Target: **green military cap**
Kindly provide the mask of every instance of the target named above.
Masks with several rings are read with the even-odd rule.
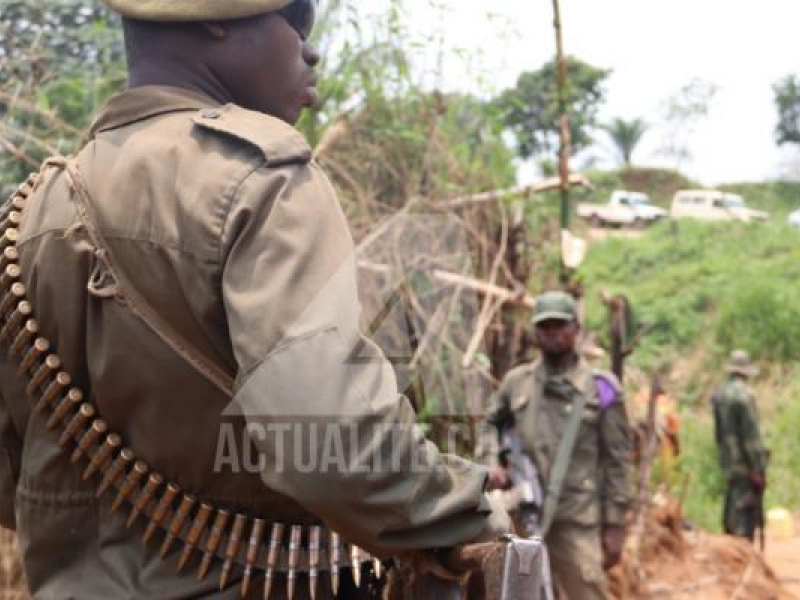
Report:
[[[727,372],[733,374],[738,374],[747,377],[753,377],[757,375],[758,371],[756,367],[752,365],[750,357],[747,351],[738,349],[731,353],[726,369]]]
[[[291,3],[292,0],[103,0],[110,8],[124,16],[137,19],[151,21],[186,21],[227,20],[248,17],[281,9]]]
[[[573,297],[565,292],[557,291],[551,291],[540,295],[535,300],[535,308],[532,323],[537,324],[547,320],[553,320],[572,321],[577,319],[577,306]]]

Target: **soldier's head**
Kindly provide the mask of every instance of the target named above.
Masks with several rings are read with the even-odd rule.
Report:
[[[726,366],[726,370],[731,377],[746,379],[750,379],[758,374],[758,369],[752,363],[748,352],[744,350],[738,349],[732,352]]]
[[[535,342],[546,358],[557,359],[573,354],[580,329],[576,302],[573,297],[566,293],[558,291],[551,291],[537,297],[532,321],[535,329]]]
[[[316,0],[104,0],[109,6],[123,15],[130,83],[132,87],[151,84],[186,88],[204,93],[223,103],[232,102],[249,109],[269,114],[291,123],[297,120],[303,108],[311,106],[317,102],[315,67],[321,58],[308,39],[315,20]]]

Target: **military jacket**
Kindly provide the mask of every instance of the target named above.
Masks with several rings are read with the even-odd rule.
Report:
[[[712,399],[715,427],[715,434],[720,464],[727,478],[745,477],[754,472],[764,472],[766,468],[766,454],[760,435],[758,414],[753,393],[743,380],[736,378],[731,378],[717,388]]]
[[[120,267],[142,295],[181,336],[236,381],[232,400],[203,377],[118,299],[117,282],[88,236],[63,169],[46,167],[23,212],[18,244],[22,277],[43,334],[109,427],[146,463],[185,493],[230,511],[290,525],[324,524],[380,557],[405,550],[454,545],[474,539],[486,531],[489,506],[484,493],[485,468],[439,452],[419,433],[410,403],[398,392],[392,369],[372,343],[361,337],[352,241],[337,199],[302,135],[280,120],[183,90],[154,86],[129,90],[112,99],[97,118],[77,161],[92,201],[95,219]],[[85,481],[58,444],[58,433],[46,427],[46,414],[35,413],[4,349],[0,355],[0,524],[18,530],[28,581],[35,596],[43,598],[145,598],[236,597],[243,570],[234,568],[223,592],[217,592],[221,560],[212,561],[212,577],[198,582],[195,573],[175,574],[177,545],[161,560],[157,541],[146,547],[141,540],[145,519],[124,527],[132,504],[112,515],[113,492],[97,499],[98,474]],[[328,448],[327,462],[313,461],[309,454]],[[196,569],[202,553],[193,553],[190,568]]]
[[[491,466],[497,466],[499,453],[498,428],[513,426],[519,435],[523,451],[532,459],[538,470],[545,490],[561,439],[571,415],[577,394],[588,395],[578,434],[562,489],[554,520],[587,525],[617,525],[622,523],[630,501],[629,472],[632,459],[632,436],[622,391],[614,375],[597,372],[581,360],[574,368],[562,373],[549,373],[544,361],[521,365],[507,373],[492,401],[482,435],[479,454],[482,460]]]

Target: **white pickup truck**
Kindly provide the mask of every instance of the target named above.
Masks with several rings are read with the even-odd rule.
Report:
[[[594,226],[612,225],[642,227],[655,222],[667,216],[667,212],[663,209],[652,204],[648,196],[644,193],[621,190],[616,190],[612,194],[608,203],[604,205],[598,204],[580,203],[577,208],[578,216],[589,221]]]

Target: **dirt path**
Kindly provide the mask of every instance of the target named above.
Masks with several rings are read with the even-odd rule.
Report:
[[[774,571],[781,582],[789,592],[800,598],[800,536],[796,536],[792,539],[788,540],[781,540],[767,539],[767,545],[766,558],[769,565]]]

